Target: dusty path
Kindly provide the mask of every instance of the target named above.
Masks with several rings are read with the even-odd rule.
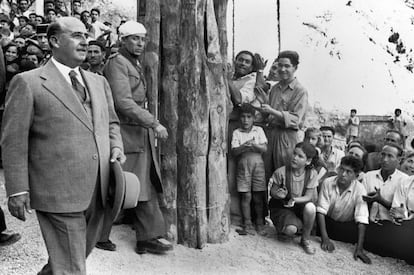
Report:
[[[123,225],[114,227],[111,238],[118,246],[118,252],[108,252],[95,249],[87,261],[88,275],[112,274],[116,275],[129,274],[277,274],[281,273],[292,274],[414,274],[414,266],[407,265],[402,261],[389,258],[385,258],[369,253],[374,264],[368,265],[354,261],[352,257],[353,245],[336,242],[337,250],[333,253],[325,253],[320,249],[316,238],[314,244],[318,248],[315,256],[307,256],[297,244],[286,244],[275,240],[275,232],[273,228],[268,228],[269,237],[249,236],[240,236],[235,233],[233,228],[228,242],[220,245],[207,245],[203,250],[190,249],[177,244],[170,254],[163,256],[149,255],[137,255],[134,251],[134,234],[130,227]],[[35,215],[31,214],[26,222],[21,222],[14,218],[8,213],[3,184],[0,182],[0,203],[5,213],[9,229],[22,233],[22,239],[13,246],[5,247],[0,247],[0,275],[11,275],[36,274],[46,262],[47,256]]]

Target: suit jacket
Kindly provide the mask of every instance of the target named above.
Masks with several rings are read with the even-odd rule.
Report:
[[[162,192],[162,188],[160,170],[155,149],[154,134],[153,128],[160,124],[157,120],[145,107],[147,100],[146,88],[144,76],[140,64],[128,56],[121,47],[120,52],[110,57],[105,66],[103,75],[107,78],[112,90],[115,108],[120,120],[122,137],[125,149],[125,153],[140,153],[145,151],[148,147],[148,140],[151,150],[152,160],[154,164],[155,172],[156,177],[151,179],[152,183],[158,192]],[[143,175],[137,175],[139,179]],[[144,138],[146,134],[149,138]],[[119,54],[123,52],[125,55]],[[147,164],[149,168],[151,164]],[[144,162],[142,165],[146,165]]]
[[[43,67],[17,75],[12,80],[6,99],[6,105],[3,120],[3,133],[1,142],[7,194],[10,195],[29,190],[32,208],[45,212],[62,213],[85,211],[88,207],[98,180],[101,187],[102,197],[104,206],[106,200],[109,181],[109,163],[111,149],[115,147],[123,148],[119,126],[119,121],[114,110],[110,88],[106,80],[101,76],[81,70],[83,78],[91,99],[93,121],[91,121],[71,86],[64,78],[53,63],[50,61]]]

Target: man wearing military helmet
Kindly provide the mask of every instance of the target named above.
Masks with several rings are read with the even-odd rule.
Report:
[[[146,28],[141,24],[130,20],[119,27],[121,45],[119,52],[110,57],[104,69],[104,75],[108,80],[112,90],[116,110],[121,123],[121,132],[124,144],[125,153],[127,160],[123,166],[123,170],[135,173],[141,182],[141,191],[138,204],[134,210],[133,223],[136,233],[137,243],[136,252],[140,254],[148,252],[160,254],[172,249],[172,245],[162,237],[166,235],[166,229],[164,219],[158,203],[158,194],[163,192],[159,166],[156,155],[155,144],[155,137],[165,139],[169,136],[165,127],[159,123],[155,116],[147,110],[147,90],[142,66],[139,59],[144,51],[146,36]]]

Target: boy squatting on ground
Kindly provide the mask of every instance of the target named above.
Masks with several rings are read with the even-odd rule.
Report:
[[[238,158],[236,174],[237,190],[240,194],[241,200],[241,206],[243,221],[243,230],[237,231],[242,235],[249,234],[254,235],[255,233],[251,215],[251,201],[253,198],[254,215],[256,219],[257,233],[262,234],[264,230],[264,218],[263,216],[265,204],[263,192],[264,194],[267,190],[265,175],[264,162],[261,154],[267,151],[267,139],[263,130],[261,127],[253,125],[255,117],[255,109],[249,104],[243,104],[239,110],[239,114],[241,127],[235,130],[233,134],[231,145],[233,155]]]
[[[314,146],[308,143],[302,142],[296,145],[292,157],[291,163],[276,170],[273,174],[270,180],[271,185],[270,194],[272,198],[269,203],[270,213],[270,217],[278,233],[278,239],[282,241],[292,239],[297,233],[301,233],[302,237],[300,243],[302,247],[307,254],[314,254],[315,250],[310,243],[310,234],[315,220],[316,212],[316,208],[313,201],[316,196],[316,191],[318,184],[317,173],[312,167],[318,159],[317,152]]]

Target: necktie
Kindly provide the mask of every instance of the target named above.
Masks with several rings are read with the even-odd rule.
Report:
[[[71,81],[73,89],[78,93],[78,95],[82,101],[82,102],[86,100],[86,92],[85,87],[82,86],[82,85],[77,78],[77,73],[73,70],[72,69],[69,73],[69,74]]]

